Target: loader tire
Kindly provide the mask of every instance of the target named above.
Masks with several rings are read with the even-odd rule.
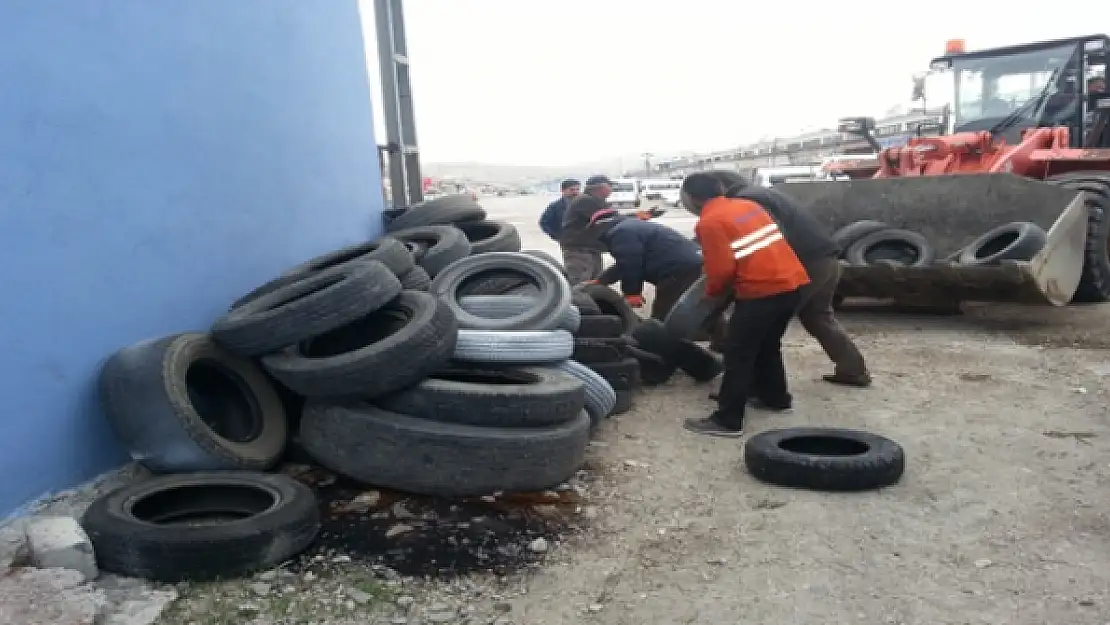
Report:
[[[864,266],[884,262],[891,262],[907,266],[927,266],[935,260],[935,250],[923,236],[915,232],[897,229],[885,229],[876,231],[859,239],[849,247],[846,253],[846,260],[850,265]]]
[[[1047,233],[1038,225],[1028,222],[1013,222],[993,229],[977,239],[961,251],[956,262],[963,265],[983,266],[997,264],[1005,260],[1030,261],[1047,243]]]
[[[1084,263],[1079,285],[1071,301],[1081,303],[1093,303],[1110,301],[1110,256],[1108,256],[1108,235],[1110,235],[1110,223],[1107,214],[1110,210],[1110,175],[1103,172],[1075,172],[1047,178],[1047,183],[1087,193],[1086,203],[1088,211],[1088,231],[1084,254]]]
[[[844,258],[849,248],[861,238],[878,231],[888,229],[889,225],[883,222],[871,220],[862,220],[847,225],[835,232],[832,236],[840,250],[840,257]]]

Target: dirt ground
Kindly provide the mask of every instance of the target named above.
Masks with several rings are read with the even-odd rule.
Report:
[[[561,554],[563,562],[540,570],[530,581],[528,594],[514,601],[515,622],[547,625],[592,622],[618,625],[751,623],[756,624],[1110,624],[1110,503],[1104,493],[1110,479],[1110,417],[1106,407],[1110,366],[1107,338],[1108,306],[1047,310],[979,306],[960,317],[915,317],[846,312],[842,320],[858,341],[876,378],[873,389],[837,389],[818,380],[829,364],[817,344],[795,326],[785,349],[796,403],[793,415],[750,414],[748,431],[807,424],[862,428],[900,441],[907,453],[907,472],[900,485],[877,492],[845,495],[798,491],[763,485],[744,473],[741,442],[692,436],[681,429],[681,418],[708,414],[710,386],[697,386],[685,377],[639,395],[634,411],[615,420],[601,435],[603,463],[619,485],[603,503],[595,532]],[[515,220],[524,229],[530,221],[521,215]]]

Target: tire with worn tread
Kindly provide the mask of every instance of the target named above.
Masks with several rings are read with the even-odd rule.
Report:
[[[471,314],[484,318],[506,318],[521,314],[536,306],[535,297],[521,295],[505,294],[507,295],[483,296],[476,295],[459,297],[458,301],[461,308]],[[548,328],[535,327],[530,329],[563,329],[573,333],[578,330],[581,318],[578,309],[571,304],[552,327]]]
[[[896,229],[886,229],[876,231],[860,238],[845,251],[845,259],[849,264],[859,266],[871,265],[880,262],[893,262],[909,266],[927,266],[935,260],[935,249],[921,234],[912,231]],[[876,251],[882,247],[895,248],[902,252],[909,252],[909,262],[893,258],[881,258],[876,256]],[[906,254],[896,254],[904,259]]]
[[[399,277],[401,286],[405,290],[427,291],[430,285],[431,281],[429,274],[420,266],[413,267],[413,269]]]
[[[382,263],[374,261],[343,264],[305,275],[293,282],[252,300],[226,313],[212,325],[211,334],[216,341],[231,352],[242,356],[253,357],[272,352],[346,325],[382,307],[401,292],[402,286],[397,277]]]
[[[428,291],[439,297],[457,318],[461,327],[472,329],[499,330],[520,330],[557,327],[558,322],[570,306],[570,289],[565,279],[549,264],[526,254],[505,252],[490,252],[469,257],[453,264],[438,274],[433,281]],[[520,274],[539,287],[540,293],[532,301],[536,305],[519,314],[499,319],[482,318],[467,312],[459,303],[461,287],[470,279],[478,277],[492,270],[512,271]]]
[[[607,286],[598,284],[587,284],[574,287],[592,298],[602,314],[607,315],[614,315],[620,317],[623,325],[622,334],[629,334],[641,322],[640,318],[619,292]]]
[[[389,234],[404,244],[422,246],[423,251],[416,263],[421,267],[433,278],[442,270],[453,263],[471,254],[471,245],[462,232],[453,226],[447,225],[433,225],[408,228]]]
[[[236,577],[278,565],[309,547],[320,529],[320,515],[316,499],[309,487],[281,474],[230,471],[158,476],[121,487],[93,501],[80,521],[89,537],[99,568],[117,574],[163,582],[202,581]]]
[[[607,380],[586,366],[573,360],[564,360],[553,365],[554,368],[570,375],[581,381],[585,390],[585,409],[591,421],[595,425],[612,413],[617,401],[615,391]]]
[[[1088,214],[1088,230],[1084,254],[1084,263],[1079,284],[1072,301],[1079,303],[1093,303],[1110,301],[1110,251],[1108,251],[1108,239],[1110,232],[1110,174],[1096,171],[1092,172],[1077,172],[1050,177],[1045,182],[1079,191],[1085,191],[1087,195],[1086,202]]]
[[[464,497],[485,495],[500,491],[513,492],[546,490],[563,482],[575,473],[582,464],[589,438],[590,419],[584,412],[569,421],[553,425],[521,428],[489,427],[438,422],[392,412],[366,404],[337,404],[308,402],[302,421],[300,436],[305,449],[323,466],[358,481],[382,487],[431,496]]]
[[[395,275],[400,275],[411,269],[415,264],[412,255],[402,242],[388,236],[371,241],[345,247],[316,257],[289,269],[276,278],[256,288],[234,302],[230,308],[235,309],[255,299],[299,280],[308,275],[338,266],[356,262],[377,261],[385,265]]]
[[[1029,261],[1042,250],[1047,242],[1047,234],[1042,228],[1030,222],[1014,222],[990,230],[963,249],[956,260],[959,264],[977,266],[997,264],[1005,260]]]
[[[707,322],[716,315],[720,314],[732,301],[731,293],[726,295],[711,298],[705,295],[705,287],[706,279],[704,275],[690,286],[680,297],[665,317],[664,324],[673,335],[686,339],[693,339],[700,333],[704,332]]]
[[[394,218],[387,224],[386,229],[389,233],[408,228],[435,225],[449,225],[460,221],[481,220],[486,219],[486,213],[473,199],[465,195],[455,194],[424,201],[409,208],[400,215]]]
[[[436,372],[417,385],[375,401],[376,405],[393,412],[440,422],[496,427],[531,427],[563,423],[576,418],[584,408],[585,391],[579,380],[559,371],[543,367],[501,367],[456,363]]]
[[[800,427],[765,431],[754,436],[745,443],[744,460],[748,471],[758,480],[777,485],[827,491],[858,491],[879,488],[897,483],[904,473],[905,459],[903,448],[891,439],[865,432],[838,428]]]
[[[844,258],[847,251],[853,244],[861,238],[881,230],[890,229],[889,225],[883,222],[871,220],[861,220],[847,225],[832,234],[832,238],[840,250],[840,258]]]
[[[462,329],[458,331],[458,337],[453,358],[460,361],[474,363],[531,364],[556,362],[569,358],[573,352],[573,335],[564,330],[543,330],[525,331],[519,330],[499,331]]]
[[[512,224],[506,222],[482,220],[454,223],[455,227],[462,231],[471,244],[471,254],[483,254],[493,252],[521,252],[521,240],[517,228]]]
[[[98,382],[101,407],[118,438],[140,464],[155,472],[179,472],[217,470],[264,470],[273,466],[282,455],[288,435],[288,421],[282,401],[273,384],[254,362],[233,354],[216,344],[208,334],[186,333],[140,342],[121,349],[109,357],[99,373]]]
[[[437,297],[418,291],[402,291],[400,295],[383,307],[353,323],[279,352],[262,357],[262,364],[272,376],[290,389],[306,397],[373,398],[395,392],[417,383],[447,364],[453,354],[458,336],[458,327],[454,315]]]

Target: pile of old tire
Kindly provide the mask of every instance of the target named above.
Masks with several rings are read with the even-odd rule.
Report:
[[[433,278],[444,268],[459,258],[472,254],[481,254],[493,252],[519,252],[521,248],[521,238],[515,226],[507,222],[488,220],[485,212],[475,200],[465,195],[448,195],[417,204],[390,219],[386,225],[387,235],[400,241],[408,247],[416,258],[418,264]]]
[[[646,319],[634,329],[632,334],[637,350],[654,356],[654,361],[647,367],[641,360],[642,374],[646,380],[649,375],[660,380],[660,384],[668,380],[679,368],[697,382],[704,383],[712,381],[724,370],[719,359],[710,352],[694,342],[677,336],[668,329],[665,324],[654,319]]]
[[[536,365],[557,370],[578,379],[584,390],[584,410],[593,426],[612,413],[616,402],[615,391],[605,379],[573,360],[574,344],[573,333],[579,330],[584,320],[578,307],[573,305],[570,286],[557,265],[541,256],[527,253],[493,252],[463,259],[449,266],[433,280],[430,290],[454,312],[460,326],[458,342],[453,356],[456,361],[486,365]],[[518,286],[499,294],[475,294],[467,292],[467,286],[484,278]]]
[[[618,292],[604,285],[583,285],[576,288],[573,298],[580,303],[581,322],[574,336],[574,346],[573,359],[589,368],[607,381],[616,393],[616,404],[611,414],[624,414],[633,408],[634,393],[641,387],[640,362],[630,352],[632,346],[631,329],[639,323],[639,318]]]

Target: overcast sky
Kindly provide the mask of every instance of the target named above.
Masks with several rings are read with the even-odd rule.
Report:
[[[430,162],[474,162],[529,165],[566,165],[643,152],[725,149],[772,135],[791,135],[804,129],[835,126],[837,117],[856,114],[877,115],[908,100],[913,72],[925,70],[930,59],[943,53],[946,39],[964,38],[969,49],[1091,34],[1074,30],[1074,24],[1105,14],[1105,3],[1094,0],[1058,0],[1013,10],[988,2],[936,0],[918,5],[874,0],[831,2],[730,2],[723,0],[404,0],[421,158]],[[383,138],[372,0],[361,0],[379,141]],[[1048,6],[1056,14],[1076,16],[1077,20],[1048,19]]]

